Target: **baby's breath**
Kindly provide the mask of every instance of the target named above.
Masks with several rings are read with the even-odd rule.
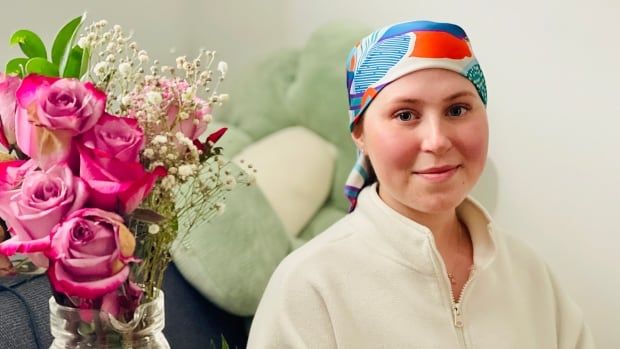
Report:
[[[109,28],[107,21],[97,21],[86,27],[84,34],[78,38],[78,45],[91,53],[87,78],[108,95],[106,111],[111,114],[135,119],[144,133],[144,147],[139,159],[149,172],[163,166],[167,173],[155,185],[141,208],[154,211],[165,219],[161,222],[145,224],[137,223],[131,226],[138,238],[141,263],[137,266],[137,280],[146,286],[147,298],[152,298],[152,287],[160,288],[164,270],[171,259],[170,250],[175,240],[181,240],[186,247],[188,234],[195,225],[225,212],[225,194],[240,184],[250,184],[254,179],[247,169],[233,170],[230,162],[221,155],[222,150],[210,142],[198,141],[200,134],[205,133],[213,119],[214,110],[230,99],[228,94],[218,92],[228,72],[228,64],[217,60],[216,51],[201,50],[196,57],[180,56],[170,64],[161,64],[157,59],[153,59],[118,24]]]

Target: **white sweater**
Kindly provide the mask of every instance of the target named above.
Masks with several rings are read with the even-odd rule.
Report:
[[[593,340],[579,309],[560,287],[546,265],[525,245],[495,229],[488,214],[472,199],[465,200],[456,211],[470,231],[474,249],[474,268],[458,302],[453,302],[446,270],[429,229],[401,215],[386,205],[379,197],[374,185],[362,190],[356,209],[308,243],[285,258],[274,273],[264,293],[251,328],[248,349],[296,348],[327,349],[401,348],[446,349],[466,348],[481,349],[553,349],[594,348]]]

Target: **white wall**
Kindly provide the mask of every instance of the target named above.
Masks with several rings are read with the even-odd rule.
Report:
[[[193,30],[191,37],[192,42],[197,46],[204,46],[208,49],[219,51],[219,57],[227,62],[231,68],[230,75],[239,74],[247,66],[277,49],[289,46],[293,43],[295,32],[291,31],[292,25],[289,8],[291,4],[290,0],[222,0],[218,2],[209,0],[183,0],[193,12],[188,14],[187,21]]]
[[[489,207],[499,224],[519,235],[545,258],[566,288],[582,307],[600,348],[620,348],[620,332],[615,328],[620,322],[620,264],[617,259],[620,240],[618,229],[620,186],[619,136],[620,128],[620,20],[620,2],[613,0],[572,1],[568,0],[471,1],[453,0],[385,0],[362,3],[352,0],[236,0],[222,1],[160,0],[66,1],[3,3],[3,19],[0,23],[0,42],[6,42],[13,31],[21,27],[49,33],[43,40],[50,41],[52,34],[65,20],[86,9],[92,18],[102,18],[135,30],[135,38],[154,56],[172,59],[169,49],[175,47],[178,54],[193,54],[201,47],[218,50],[231,65],[231,74],[276,48],[300,45],[321,24],[337,19],[354,19],[374,27],[407,19],[427,19],[460,23],[467,31],[487,77],[492,138],[489,165],[476,194]],[[19,52],[15,49],[0,50],[1,64]]]
[[[45,43],[49,53],[56,32],[69,20],[87,11],[87,24],[96,19],[106,19],[111,24],[121,24],[126,32],[134,29],[134,38],[142,48],[146,49],[152,57],[159,57],[162,62],[168,61],[173,64],[175,56],[169,52],[171,48],[198,54],[198,48],[190,47],[195,32],[188,26],[187,13],[194,14],[190,9],[192,1],[159,1],[137,0],[93,1],[74,0],[37,1],[3,1],[1,10],[3,15],[0,24],[0,66],[4,72],[4,67],[8,59],[23,55],[17,46],[8,46],[9,39],[12,33],[18,29],[29,29],[40,35]]]

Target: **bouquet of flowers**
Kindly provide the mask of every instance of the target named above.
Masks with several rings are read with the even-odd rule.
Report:
[[[56,36],[49,56],[41,39],[29,30],[18,30],[11,38],[11,44],[18,44],[26,57],[9,60],[5,74],[0,74],[0,142],[8,152],[0,154],[0,223],[10,237],[0,244],[0,256],[26,255],[37,267],[46,268],[56,302],[60,305],[82,309],[98,309],[121,321],[131,321],[135,308],[156,298],[166,267],[171,260],[171,248],[184,239],[195,224],[209,219],[224,210],[224,195],[238,184],[249,184],[254,180],[249,170],[232,170],[216,143],[225,132],[225,128],[206,134],[214,110],[229,98],[218,90],[227,73],[227,63],[215,61],[215,52],[203,51],[194,59],[180,57],[170,67],[152,59],[117,24],[110,29],[105,21],[98,21],[82,28],[86,17],[80,16],[67,23]],[[0,266],[12,272],[19,269],[20,265],[8,266],[6,257]]]

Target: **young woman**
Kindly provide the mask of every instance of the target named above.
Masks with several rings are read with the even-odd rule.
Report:
[[[594,348],[593,341],[579,309],[562,290],[545,264],[526,246],[497,229],[484,209],[468,195],[481,174],[487,157],[488,135],[485,80],[465,32],[454,24],[415,21],[392,25],[373,32],[354,47],[347,63],[347,80],[352,138],[358,148],[358,160],[344,190],[351,201],[351,212],[320,235],[287,257],[272,276],[254,319],[248,348],[408,348],[545,349]]]

